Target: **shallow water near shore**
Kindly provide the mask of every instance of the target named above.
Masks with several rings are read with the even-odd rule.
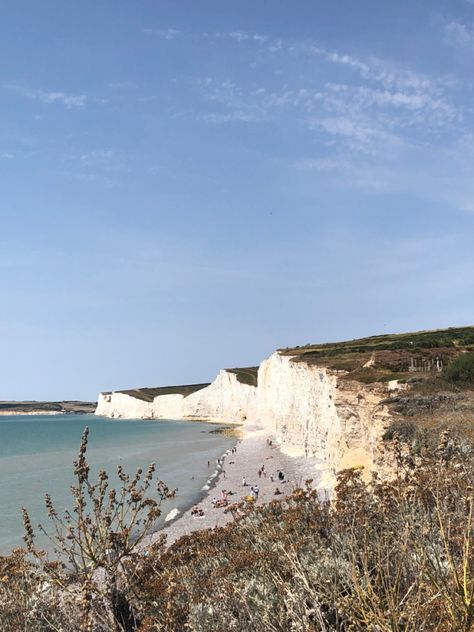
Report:
[[[69,486],[74,483],[73,462],[76,457],[84,427],[89,425],[90,431],[87,456],[92,472],[92,480],[99,469],[105,469],[111,476],[119,463],[131,475],[139,467],[145,468],[151,462],[157,462],[156,475],[172,488],[178,488],[177,495],[163,506],[163,519],[174,507],[184,511],[198,497],[215,469],[216,459],[237,442],[236,438],[213,432],[217,425],[198,422],[178,421],[142,421],[126,420],[114,421],[90,415],[53,415],[0,417],[0,554],[7,554],[12,548],[23,544],[22,535],[21,506],[28,508],[34,526],[41,522],[45,527],[49,526],[44,506],[44,493],[50,493],[59,513],[72,504]],[[39,540],[39,544],[49,549],[46,538]]]

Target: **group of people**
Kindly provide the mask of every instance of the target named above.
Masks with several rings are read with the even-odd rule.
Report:
[[[285,477],[283,472],[279,469],[276,475],[272,473],[268,473],[264,463],[258,470],[258,476],[261,480],[261,476],[267,477],[267,474],[272,484],[276,479],[281,483],[285,482]],[[215,508],[223,508],[228,506],[229,502],[228,496],[233,493],[222,489],[220,497],[212,499],[212,506]],[[233,447],[222,457],[217,458],[216,462],[218,467],[225,478],[225,472],[223,468],[225,456],[237,454],[237,447]],[[247,500],[255,502],[258,499],[260,490],[258,485],[251,485],[250,492],[246,497]],[[196,504],[191,511],[191,515],[197,518],[204,517],[204,511]],[[245,476],[242,477],[242,487],[249,487]],[[281,495],[282,493],[277,486],[274,493],[276,495]],[[272,440],[267,439],[267,445],[271,448],[273,444]],[[234,461],[229,461],[229,465],[234,463]],[[208,468],[210,465],[210,461],[208,461]],[[271,455],[268,459],[274,458]]]
[[[228,504],[228,496],[231,492],[228,491],[223,489],[221,492],[221,496],[220,499],[215,498],[212,500],[212,504],[214,508],[222,508],[227,506]]]
[[[250,496],[253,500],[257,500],[258,499],[259,491],[259,486],[257,485],[253,486],[251,486],[250,492]]]
[[[203,509],[198,506],[199,505],[194,505],[191,510],[191,515],[195,518],[203,518],[205,514],[204,513]]]

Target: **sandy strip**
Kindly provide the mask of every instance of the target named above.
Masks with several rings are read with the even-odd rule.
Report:
[[[306,479],[311,478],[318,482],[320,465],[315,458],[291,457],[283,454],[278,448],[272,435],[262,429],[246,427],[244,437],[236,446],[236,453],[232,454],[229,449],[224,457],[222,467],[217,467],[219,474],[212,480],[208,493],[197,506],[204,512],[204,517],[194,517],[191,513],[191,509],[180,515],[155,534],[149,537],[148,544],[165,532],[169,545],[182,536],[197,530],[212,528],[223,525],[233,519],[231,513],[224,513],[224,508],[215,508],[212,503],[213,498],[220,499],[222,490],[233,493],[228,496],[229,503],[238,502],[250,493],[251,486],[259,485],[257,504],[262,504],[289,494],[297,487],[303,485]],[[264,465],[267,475],[258,476],[258,470]],[[278,479],[278,471],[284,472],[284,482]],[[211,476],[215,468],[215,464],[211,463],[209,472]],[[277,488],[281,491],[283,495],[274,495]],[[242,478],[245,477],[247,486],[243,486]],[[268,446],[268,440],[274,443]],[[273,473],[273,482],[270,480]]]

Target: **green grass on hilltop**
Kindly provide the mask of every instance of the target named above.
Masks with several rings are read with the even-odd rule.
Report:
[[[397,418],[389,432],[406,433],[408,429],[414,436],[435,441],[440,432],[447,430],[455,432],[466,440],[474,441],[474,382],[469,378],[474,346],[474,326],[439,330],[373,336],[355,340],[282,349],[278,351],[283,355],[291,356],[294,361],[341,371],[339,378],[363,383],[383,383],[394,379],[409,385],[409,389],[395,393],[384,401]]]
[[[125,394],[140,400],[148,402],[152,402],[154,398],[158,396],[178,394],[186,397],[194,393],[207,387],[211,383],[202,383],[198,384],[160,387],[120,390],[116,392]],[[257,379],[258,367],[246,367],[240,368],[225,369],[227,372],[235,374],[240,383],[257,387]]]
[[[296,362],[326,366],[331,369],[345,371],[350,378],[363,382],[381,382],[393,379],[405,379],[414,374],[410,369],[412,362],[427,366],[440,360],[444,368],[463,352],[474,350],[474,326],[396,334],[379,335],[353,340],[280,349],[279,354],[292,356]],[[365,366],[369,361],[371,366]]]
[[[288,347],[278,351],[286,355],[311,355],[318,354],[326,356],[344,353],[357,353],[372,352],[380,350],[421,349],[426,349],[444,347],[474,347],[474,326],[469,327],[453,328],[405,333],[380,335],[340,342],[317,344],[308,344],[304,346]]]
[[[230,369],[226,369],[227,372],[236,374],[237,379],[240,383],[245,384],[256,387],[258,384],[258,366],[256,367],[234,368]]]
[[[186,397],[210,385],[207,383],[202,383],[200,384],[172,386],[150,388],[146,388],[122,390],[116,392],[128,395],[135,398],[143,401],[152,402],[155,397],[162,395],[169,395],[178,394]]]

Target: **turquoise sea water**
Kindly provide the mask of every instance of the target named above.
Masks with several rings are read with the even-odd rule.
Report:
[[[138,466],[145,468],[151,462],[157,462],[156,475],[172,488],[178,488],[177,496],[163,507],[163,517],[173,508],[185,509],[195,500],[214,471],[216,459],[235,443],[234,439],[210,432],[217,426],[203,423],[180,421],[139,421],[127,420],[113,421],[89,415],[68,415],[46,416],[0,416],[0,553],[8,553],[12,547],[21,546],[23,530],[20,507],[25,506],[30,513],[33,525],[39,522],[48,527],[48,521],[44,508],[44,493],[50,493],[59,512],[72,505],[69,486],[74,483],[73,465],[80,443],[83,429],[86,425],[90,428],[88,460],[94,474],[101,468],[111,474],[115,473],[118,463],[132,475]]]

